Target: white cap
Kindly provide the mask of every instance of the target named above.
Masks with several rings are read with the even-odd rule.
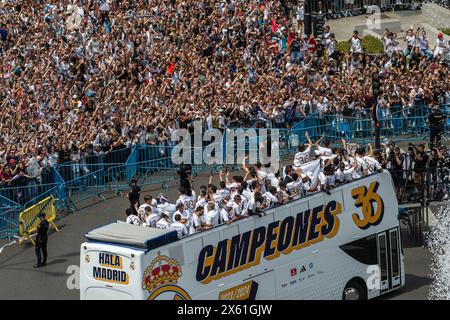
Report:
[[[152,199],[151,205],[154,206],[158,205],[157,204],[157,200],[156,199]]]

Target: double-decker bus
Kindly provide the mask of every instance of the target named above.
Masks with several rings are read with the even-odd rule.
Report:
[[[117,222],[95,229],[86,234],[87,241],[81,245],[80,260],[80,299],[205,299],[234,300],[257,299],[335,299],[356,300],[371,299],[402,287],[405,281],[404,259],[402,250],[398,214],[398,206],[390,174],[385,171],[336,187],[331,193],[319,192],[267,210],[262,217],[254,216],[178,239],[176,231],[142,227]]]

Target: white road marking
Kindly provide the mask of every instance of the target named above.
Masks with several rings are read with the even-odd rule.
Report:
[[[12,241],[11,242],[4,245],[5,246],[0,247],[0,254],[4,251],[2,250],[8,246],[10,246],[16,243],[18,241],[14,240]]]

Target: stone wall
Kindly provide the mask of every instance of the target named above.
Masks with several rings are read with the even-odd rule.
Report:
[[[450,10],[444,8],[435,4],[425,3],[422,7],[422,14],[430,19],[430,24],[437,28],[450,28]]]

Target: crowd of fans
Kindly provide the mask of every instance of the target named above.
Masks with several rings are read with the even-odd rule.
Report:
[[[304,6],[302,1],[228,0],[172,0],[124,1],[120,0],[40,1],[4,0],[0,8],[0,160],[0,184],[7,187],[46,182],[48,167],[70,161],[77,165],[89,156],[101,156],[111,151],[139,144],[159,145],[170,144],[173,131],[178,128],[187,128],[196,120],[203,120],[205,128],[289,126],[312,114],[320,118],[326,115],[368,118],[373,104],[378,104],[385,118],[398,111],[409,115],[411,107],[429,103],[450,103],[448,69],[442,55],[430,55],[422,46],[421,37],[408,41],[413,47],[409,52],[374,56],[366,55],[357,33],[351,38],[351,52],[338,52],[334,35],[328,27],[321,40],[303,33]],[[379,75],[380,85],[377,94],[373,92],[373,74]]]
[[[176,230],[179,237],[212,228],[222,224],[227,224],[254,215],[262,216],[265,210],[317,192],[331,193],[334,187],[381,171],[385,169],[391,172],[398,197],[402,197],[405,179],[413,178],[418,192],[423,192],[425,178],[435,182],[442,179],[440,167],[445,167],[447,174],[445,183],[450,184],[450,151],[444,147],[435,147],[429,155],[425,152],[425,146],[422,144],[417,147],[411,144],[407,155],[401,154],[399,147],[390,142],[385,145],[382,152],[375,152],[369,143],[368,148],[347,144],[344,138],[340,147],[330,147],[329,141],[322,142],[322,137],[314,145],[306,132],[308,144],[300,145],[292,163],[274,174],[258,164],[248,168],[244,159],[242,166],[245,176],[239,175],[230,177],[230,172],[219,172],[218,181],[211,175],[208,185],[203,185],[196,193],[189,178],[183,177],[178,199],[171,203],[163,193],[155,197],[146,194],[143,205],[139,204],[140,190],[136,179],[132,182],[129,194],[130,206],[126,211],[127,223],[149,227]]]

